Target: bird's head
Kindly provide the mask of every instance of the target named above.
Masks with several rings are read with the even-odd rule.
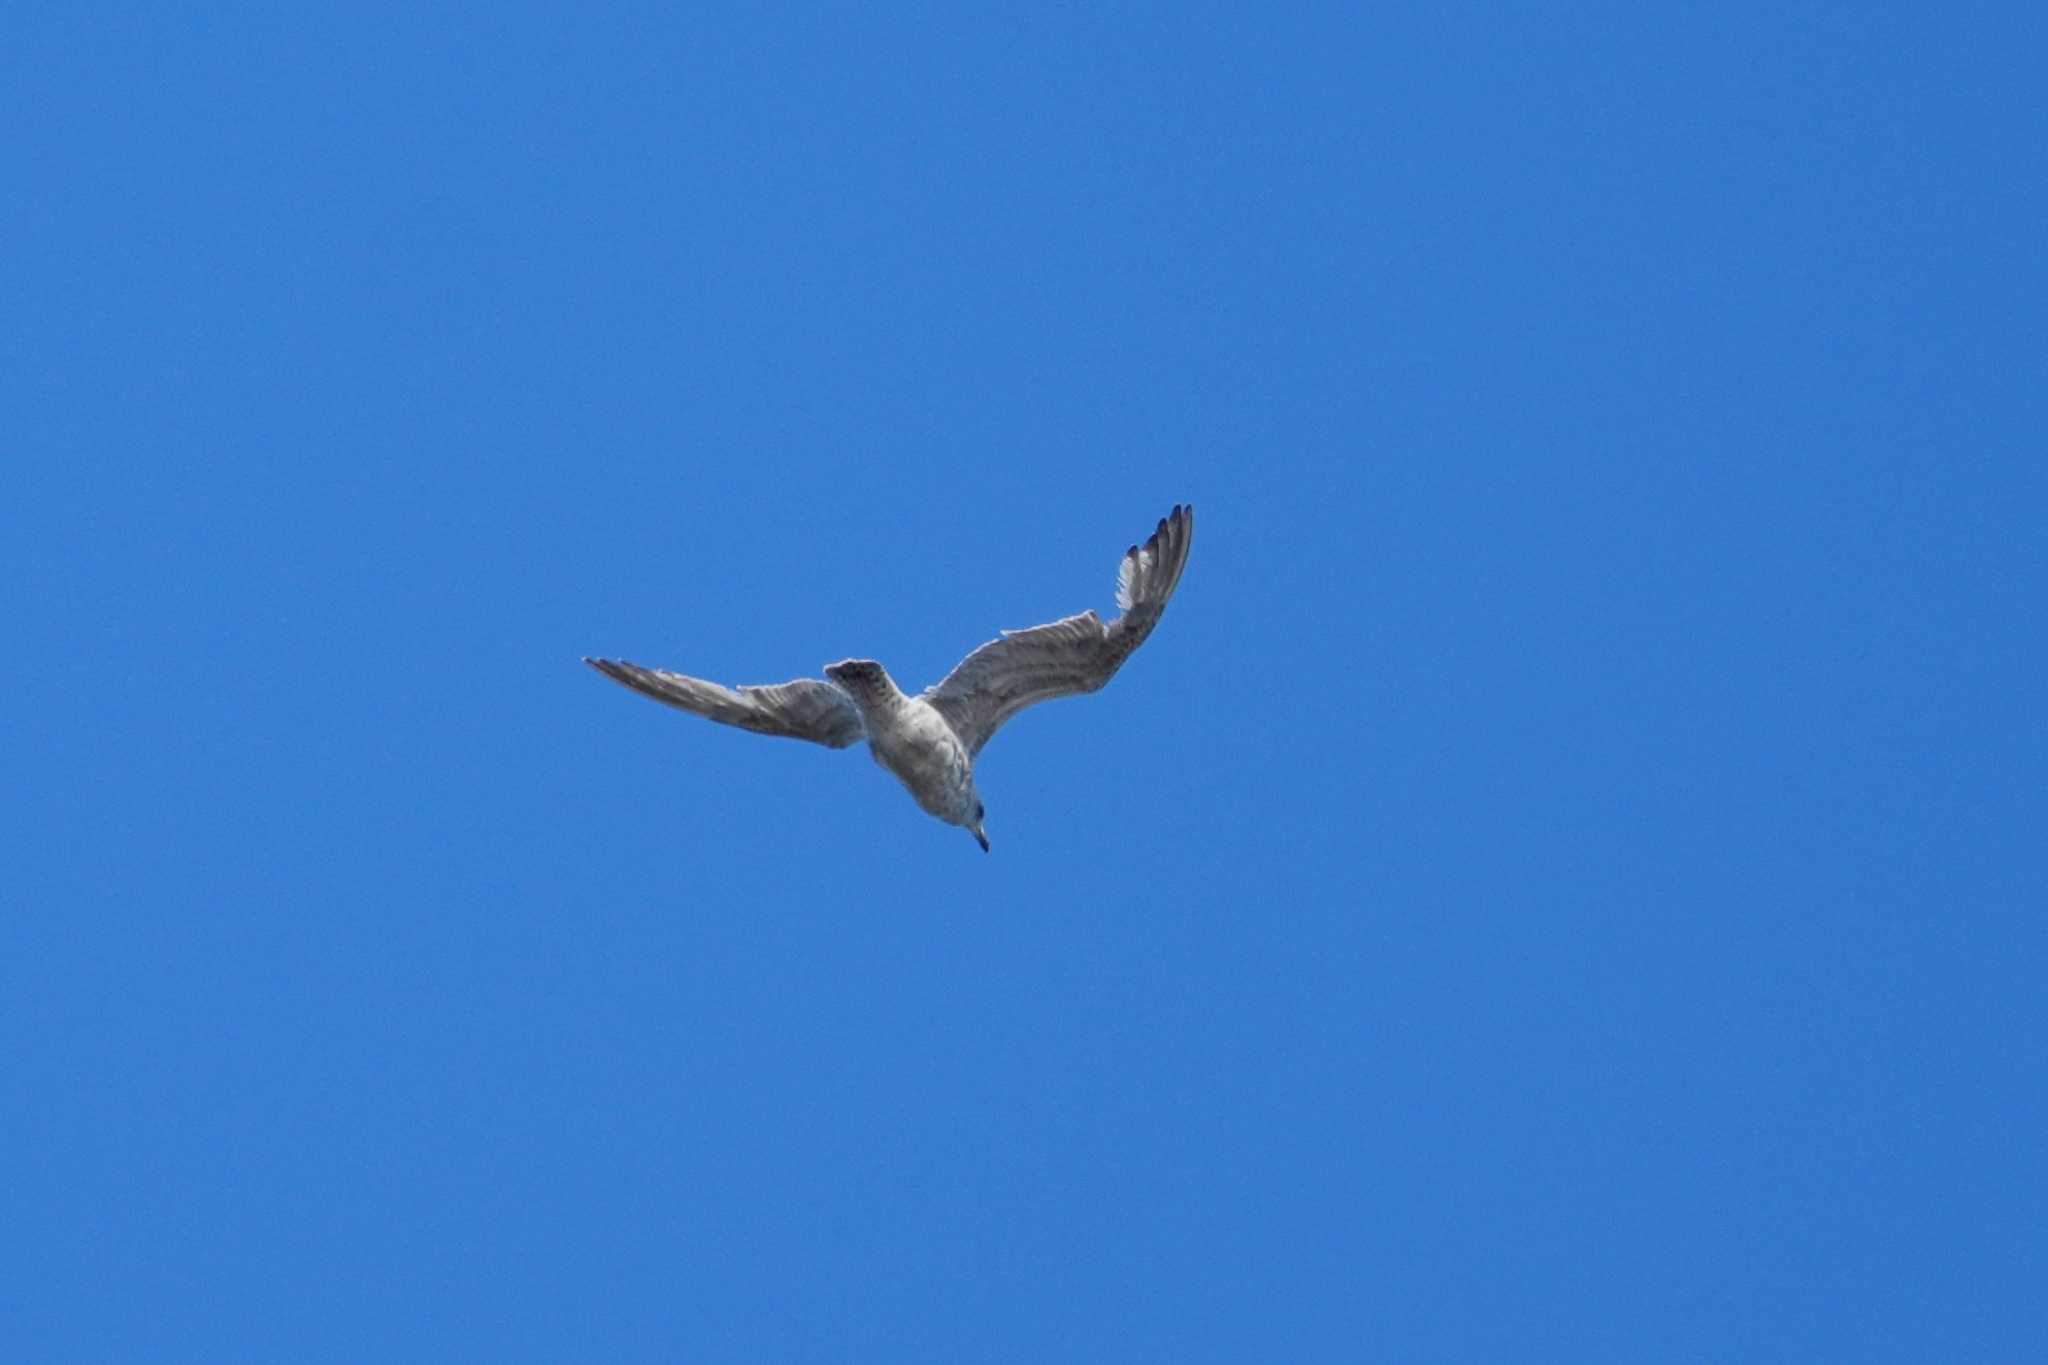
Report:
[[[972,819],[966,826],[969,831],[977,840],[984,852],[990,851],[990,843],[984,830],[985,806],[978,799]]]

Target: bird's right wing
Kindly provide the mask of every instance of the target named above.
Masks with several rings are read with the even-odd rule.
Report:
[[[849,747],[865,738],[865,728],[853,701],[835,685],[820,679],[800,679],[778,685],[729,687],[678,674],[608,659],[586,658],[584,662],[617,682],[654,699],[710,719],[766,735],[794,737],[835,748]]]
[[[1185,568],[1193,531],[1193,507],[1176,506],[1141,547],[1132,545],[1119,564],[1117,601],[1124,614],[1106,625],[1091,610],[1031,629],[1009,631],[973,651],[942,680],[922,695],[941,714],[973,755],[978,753],[995,731],[1020,709],[1044,700],[1094,691],[1104,686],[1155,627]]]

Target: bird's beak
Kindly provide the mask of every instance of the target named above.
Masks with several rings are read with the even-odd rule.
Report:
[[[982,828],[977,826],[970,831],[976,839],[985,853],[990,850],[990,843]]]

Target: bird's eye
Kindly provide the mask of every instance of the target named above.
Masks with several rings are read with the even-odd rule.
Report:
[[[984,819],[985,814],[985,806],[978,802],[976,813],[976,820]]]

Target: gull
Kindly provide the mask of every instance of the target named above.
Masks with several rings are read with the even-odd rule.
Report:
[[[1122,615],[1105,625],[1092,610],[1027,629],[1006,632],[968,654],[945,678],[915,697],[903,693],[878,661],[851,658],[823,667],[824,679],[804,678],[773,685],[731,687],[608,658],[584,658],[584,663],[637,692],[694,714],[761,734],[797,738],[840,750],[866,739],[874,760],[898,778],[923,810],[941,821],[967,829],[986,853],[985,808],[974,778],[975,761],[994,732],[1021,709],[1042,701],[1100,690],[1152,632],[1182,576],[1193,534],[1193,507],[1176,505],[1142,546],[1130,546],[1119,565],[1115,599]]]

